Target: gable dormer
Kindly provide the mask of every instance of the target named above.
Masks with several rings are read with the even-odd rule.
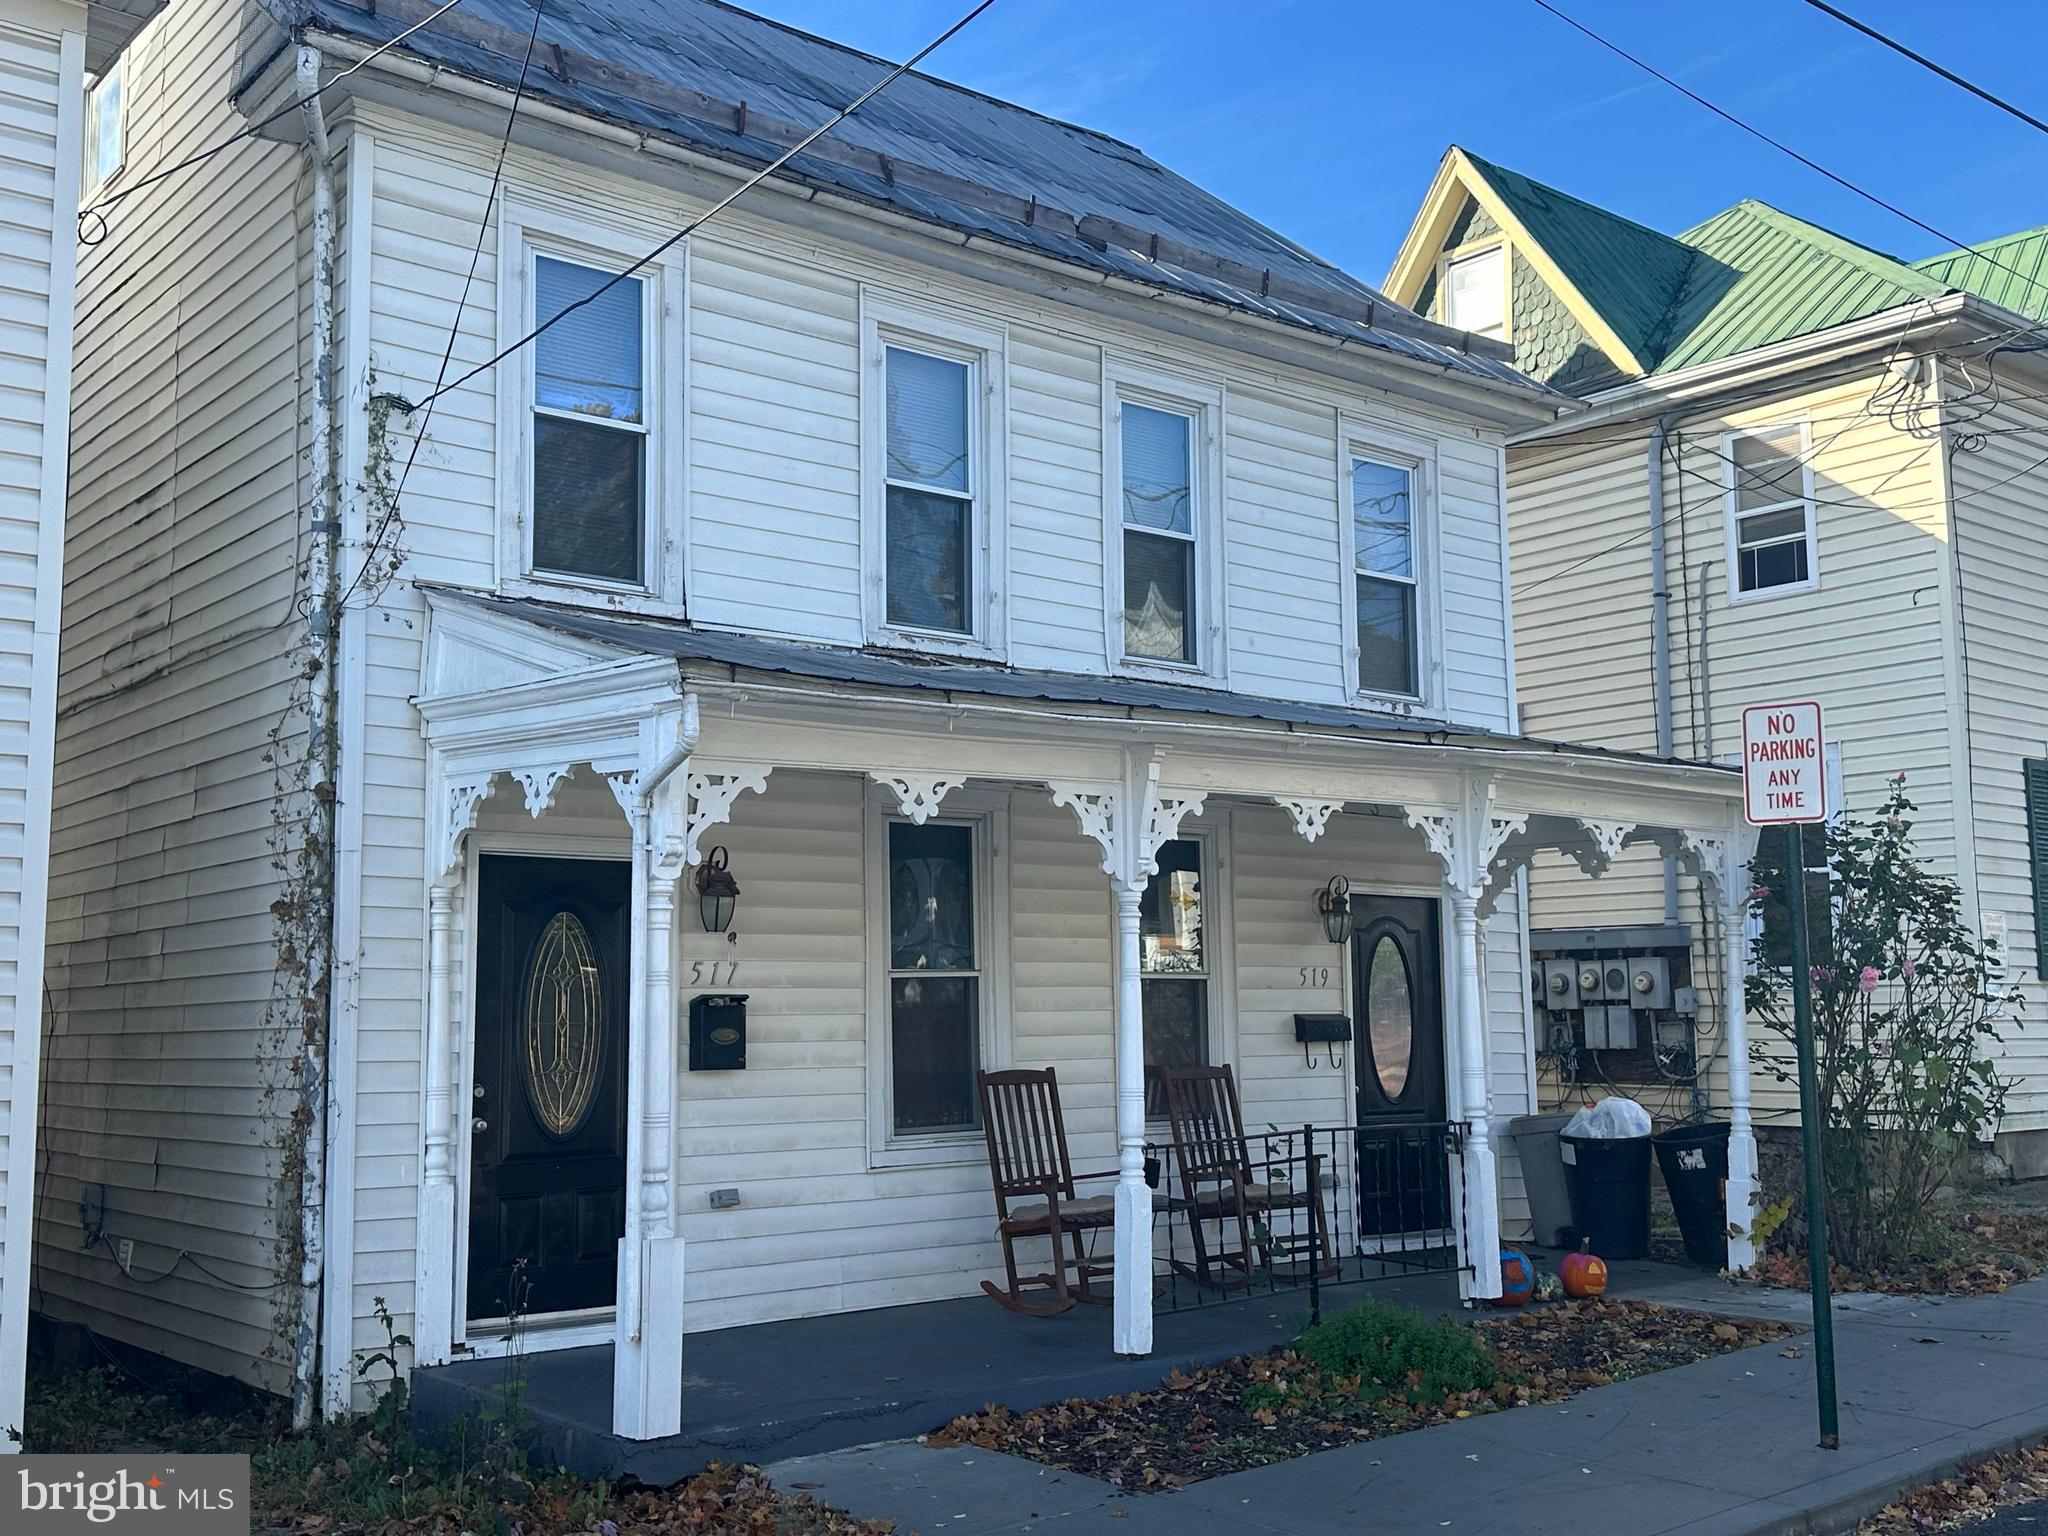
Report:
[[[1693,253],[1677,241],[1453,147],[1448,150],[1384,286],[1390,297],[1443,324],[1508,341],[1515,348],[1517,368],[1554,388],[1583,395],[1653,370],[1673,302],[1682,290]]]

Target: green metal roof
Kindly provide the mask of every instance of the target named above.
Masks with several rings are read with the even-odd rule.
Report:
[[[1558,268],[1631,351],[1646,362],[1658,352],[1661,327],[1683,283],[1693,255],[1681,242],[1464,151],[1465,157]]]
[[[1946,288],[1966,291],[2030,319],[2048,318],[2048,225],[1979,244],[1971,250],[1952,251],[1914,263],[1915,269]]]
[[[1555,265],[1651,374],[1694,367],[1952,291],[1964,290],[2029,318],[2048,318],[2048,225],[1976,247],[1909,263],[1755,200],[1746,200],[1676,236],[1667,236],[1465,152],[1465,157]]]
[[[1713,361],[1768,344],[1811,333],[1946,291],[1944,285],[1897,260],[1757,201],[1747,200],[1677,237],[1696,254],[1687,283],[1672,312],[1668,344],[1650,368],[1659,373]]]

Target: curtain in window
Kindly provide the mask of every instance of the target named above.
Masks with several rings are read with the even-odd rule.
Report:
[[[979,980],[974,931],[973,832],[968,826],[941,824],[918,827],[897,822],[889,827],[890,950],[890,1033],[894,1131],[901,1133],[929,1133],[972,1128],[978,1123],[974,1076],[979,1066]]]
[[[964,634],[972,630],[971,370],[963,363],[893,347],[886,350],[886,432],[885,587],[888,623]]]
[[[1195,660],[1193,595],[1195,562],[1192,474],[1192,422],[1189,417],[1127,402],[1120,409],[1121,485],[1124,524],[1125,648],[1129,654],[1145,658],[1187,662]]]

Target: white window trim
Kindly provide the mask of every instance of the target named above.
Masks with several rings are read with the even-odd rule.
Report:
[[[90,203],[117,178],[127,162],[129,90],[125,77],[127,54],[123,51],[87,89],[82,162],[86,182],[81,195],[81,203]],[[116,121],[117,154],[114,165],[98,178],[92,177],[97,150],[97,103],[107,79],[117,73],[121,76]]]
[[[1229,632],[1225,602],[1226,521],[1224,468],[1225,386],[1156,370],[1139,363],[1105,355],[1103,375],[1103,479],[1106,652],[1113,670],[1126,675],[1227,688],[1229,680]],[[1193,596],[1197,604],[1197,662],[1183,663],[1129,655],[1125,650],[1121,436],[1121,406],[1125,400],[1192,418],[1195,571]]]
[[[864,805],[867,1059],[868,1167],[879,1170],[970,1163],[986,1160],[985,1131],[901,1135],[894,1130],[889,977],[888,826],[905,820],[892,793],[872,785]],[[1014,1032],[1011,982],[1010,821],[1007,793],[962,791],[951,793],[929,824],[967,824],[975,829],[976,943],[982,981],[980,1059],[983,1070],[1001,1070],[1010,1064]]]
[[[1495,251],[1500,253],[1502,298],[1501,305],[1502,325],[1499,340],[1512,344],[1514,336],[1512,279],[1513,257],[1510,243],[1504,234],[1487,235],[1440,254],[1436,275],[1438,299],[1437,306],[1441,323],[1452,326],[1450,299],[1449,273],[1452,266]]]
[[[643,389],[647,432],[642,583],[621,583],[531,568],[531,495],[536,348],[527,346],[497,368],[497,585],[503,593],[675,618],[684,613],[687,479],[688,259],[686,242],[634,274],[643,284]],[[602,228],[507,198],[502,207],[498,245],[497,346],[507,345],[532,331],[535,258],[542,255],[619,272],[644,254],[644,244],[623,228]]]
[[[1353,704],[1401,713],[1426,713],[1439,707],[1445,695],[1441,638],[1443,633],[1439,485],[1436,442],[1339,414],[1336,458],[1345,693]],[[1360,684],[1357,599],[1358,553],[1352,501],[1352,460],[1362,458],[1410,470],[1412,477],[1412,531],[1416,572],[1416,693],[1411,695],[1364,689]]]
[[[915,303],[863,286],[860,296],[861,370],[861,578],[865,635],[869,642],[1001,661],[1008,658],[1008,526],[1007,509],[1008,434],[1007,331],[937,307]],[[969,618],[971,631],[964,635],[888,623],[886,584],[886,350],[891,345],[968,364],[973,418],[969,430],[974,462]]]
[[[1761,424],[1724,433],[1720,445],[1724,486],[1725,536],[1729,600],[1733,605],[1761,602],[1818,590],[1820,579],[1810,422],[1802,420]],[[1801,465],[1801,493],[1798,502],[1803,508],[1808,575],[1806,581],[1745,591],[1740,587],[1739,520],[1790,507],[1795,504],[1794,498],[1737,513],[1737,470],[1734,445],[1739,439],[1780,433],[1796,427],[1799,438],[1798,454]]]

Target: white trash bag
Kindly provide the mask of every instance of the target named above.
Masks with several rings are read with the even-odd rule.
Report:
[[[1650,1114],[1634,1099],[1613,1095],[1581,1108],[1561,1131],[1562,1136],[1595,1139],[1620,1139],[1645,1137],[1651,1134],[1652,1124]]]

